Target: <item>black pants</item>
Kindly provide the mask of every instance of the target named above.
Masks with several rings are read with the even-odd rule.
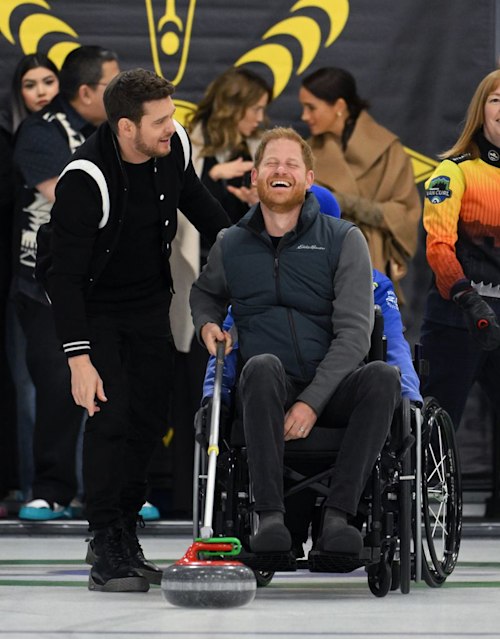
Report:
[[[168,317],[168,307],[164,306],[155,310],[94,317],[90,318],[92,362],[103,380],[107,402],[101,404],[101,410],[87,420],[84,437],[83,460],[83,474],[86,497],[86,512],[91,530],[113,525],[119,521],[123,513],[137,513],[145,500],[147,489],[147,471],[156,445],[167,429],[170,392],[172,387],[174,347]]]
[[[466,329],[450,327],[425,320],[422,328],[421,339],[423,356],[429,363],[429,375],[422,380],[422,391],[424,396],[434,396],[449,414],[456,428],[458,428],[464,410],[468,395],[475,381],[479,382],[500,415],[500,396],[498,391],[500,376],[500,348],[490,351],[482,351]]]
[[[16,394],[8,359],[6,346],[7,322],[6,318],[9,288],[11,281],[11,235],[12,209],[8,206],[2,206],[2,214],[9,212],[9,215],[2,215],[2,226],[0,230],[0,396],[2,400],[2,414],[0,432],[0,500],[10,491],[20,487],[18,472],[18,456],[16,436]],[[5,181],[2,185],[2,190],[7,185]],[[5,164],[2,168],[2,176]]]
[[[395,409],[401,397],[399,374],[396,369],[383,362],[373,362],[356,370],[344,379],[330,400],[317,423],[321,427],[347,427],[337,458],[329,495],[324,505],[337,508],[354,515],[369,475],[386,439]],[[258,512],[272,510],[284,511],[283,494],[284,416],[300,392],[288,379],[279,359],[272,355],[259,355],[250,359],[243,368],[239,383],[239,390],[250,474],[255,497],[255,507]]]
[[[6,340],[6,299],[0,299],[0,396],[2,400],[2,414],[0,430],[0,500],[11,490],[20,487],[20,478],[18,474],[18,455],[16,434],[17,430],[16,405],[16,392],[7,355]]]
[[[35,472],[33,486],[33,499],[39,498],[65,505],[69,503],[77,493],[76,454],[77,441],[84,415],[83,409],[75,405],[71,393],[70,370],[59,340],[56,336],[52,308],[22,294],[17,294],[15,301],[17,313],[27,341],[27,366],[36,390],[36,415],[33,442],[33,451]]]

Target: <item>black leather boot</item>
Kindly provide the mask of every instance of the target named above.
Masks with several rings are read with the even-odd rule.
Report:
[[[163,571],[152,562],[146,559],[136,533],[137,524],[141,527],[145,526],[142,517],[134,515],[128,515],[123,518],[123,543],[124,547],[129,553],[131,565],[135,568],[147,579],[150,584],[161,584]]]
[[[124,550],[122,538],[122,527],[109,527],[95,531],[92,543],[92,551],[95,559],[90,572],[88,586],[89,590],[108,592],[145,592],[149,590],[149,582],[136,568],[132,566],[129,554]]]

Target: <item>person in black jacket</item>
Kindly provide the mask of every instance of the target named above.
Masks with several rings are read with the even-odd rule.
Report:
[[[208,257],[207,266],[193,286],[190,299],[195,329],[213,356],[217,342],[226,338],[226,352],[231,348],[231,336],[220,328],[231,302],[243,366],[239,380],[238,393],[259,528],[249,541],[252,552],[290,551],[292,538],[284,523],[283,480],[283,457],[285,442],[308,437],[317,423],[330,428],[333,422],[347,427],[336,462],[330,494],[326,499],[322,532],[317,544],[318,551],[359,554],[363,544],[360,532],[348,523],[348,516],[355,514],[364,486],[387,436],[394,410],[401,394],[398,372],[384,362],[362,363],[369,350],[373,318],[372,272],[367,244],[361,232],[353,224],[320,214],[317,200],[306,191],[314,181],[312,151],[293,129],[277,128],[265,133],[256,154],[251,183],[257,187],[260,201],[236,225],[220,234]]]
[[[24,119],[16,135],[14,161],[22,176],[23,188],[18,190],[14,223],[14,269],[11,290],[18,318],[26,339],[26,363],[36,390],[36,413],[33,440],[34,474],[31,499],[19,509],[20,519],[36,521],[71,518],[76,515],[74,499],[78,492],[77,463],[78,440],[82,427],[84,412],[72,402],[69,392],[70,384],[69,372],[55,333],[53,316],[45,292],[34,276],[37,251],[37,232],[39,227],[50,219],[55,187],[59,174],[76,149],[106,118],[103,102],[104,86],[120,71],[116,53],[96,45],[83,45],[69,53],[62,66],[59,79],[59,92],[41,109]]]
[[[58,69],[46,55],[39,53],[23,55],[16,64],[12,78],[10,94],[6,105],[0,112],[0,217],[1,221],[0,238],[0,395],[3,399],[3,417],[0,433],[0,499],[10,489],[19,487],[26,498],[31,494],[33,469],[31,435],[33,430],[34,388],[26,368],[26,351],[24,337],[14,313],[9,298],[12,275],[12,233],[17,189],[19,180],[14,167],[13,155],[15,134],[23,120],[30,114],[41,110],[59,91]],[[7,358],[7,336],[9,340],[10,353]]]
[[[87,518],[94,535],[86,560],[93,563],[89,579],[89,589],[103,591],[147,591],[150,583],[161,583],[161,570],[145,559],[136,536],[137,515],[145,500],[147,466],[168,419],[169,390],[172,385],[174,348],[168,316],[173,287],[169,265],[171,243],[176,231],[178,207],[201,233],[212,239],[231,222],[221,206],[196,177],[190,158],[190,142],[185,130],[174,120],[173,84],[151,72],[138,68],[119,74],[106,88],[104,99],[108,121],[77,151],[59,179],[52,215],[52,261],[47,280],[58,334],[70,364],[73,400],[89,412],[84,435],[83,468]]]

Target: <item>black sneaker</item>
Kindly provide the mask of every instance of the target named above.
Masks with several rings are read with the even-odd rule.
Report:
[[[136,533],[137,522],[140,527],[145,527],[144,520],[139,516],[138,520],[135,516],[128,516],[123,518],[123,546],[129,553],[131,565],[135,568],[147,579],[150,584],[160,585],[162,579],[163,571],[152,562],[146,559]]]
[[[132,566],[128,554],[123,548],[122,537],[122,529],[117,527],[110,527],[95,532],[95,536],[92,542],[92,554],[95,559],[90,572],[88,586],[89,590],[108,592],[147,592],[149,588],[149,582],[136,568]],[[87,562],[90,556],[87,552]]]

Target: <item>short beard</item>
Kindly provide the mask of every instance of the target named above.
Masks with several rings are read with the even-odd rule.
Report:
[[[269,189],[257,185],[257,189],[260,201],[268,208],[275,213],[287,213],[298,205],[302,206],[305,200],[305,191],[302,193],[294,188],[290,196],[286,201],[276,203],[269,194]]]
[[[134,142],[135,144],[136,150],[150,158],[158,158],[167,156],[171,150],[170,145],[168,149],[165,153],[160,153],[151,147],[145,144],[141,139],[138,131],[135,138]]]

